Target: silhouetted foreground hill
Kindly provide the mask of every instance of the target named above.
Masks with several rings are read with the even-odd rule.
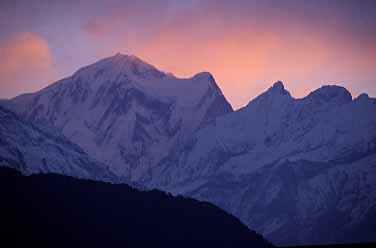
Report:
[[[14,170],[6,168],[0,168],[0,187],[1,203],[0,224],[1,230],[0,247],[28,247],[167,247],[267,247],[268,243],[261,236],[250,230],[238,220],[211,204],[180,197],[173,197],[159,191],[141,192],[124,185],[118,185],[79,179],[52,174],[25,176]]]

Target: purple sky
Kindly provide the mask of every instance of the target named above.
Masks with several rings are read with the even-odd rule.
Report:
[[[337,84],[345,86],[352,92],[354,97],[363,92],[376,96],[376,1],[356,0],[334,0],[244,1],[155,0],[151,1],[45,1],[39,0],[11,1],[3,0],[0,4],[0,97],[7,98],[18,94],[37,90],[62,77],[68,76],[81,67],[118,52],[135,55],[163,70],[171,72],[180,77],[189,77],[200,71],[211,71],[225,94],[235,108],[242,106],[271,85],[275,80],[282,80],[294,96],[303,97],[310,91],[324,84]]]

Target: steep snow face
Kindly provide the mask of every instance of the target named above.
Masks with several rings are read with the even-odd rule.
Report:
[[[109,165],[116,174],[125,176],[134,181],[147,181],[151,179],[151,170],[168,154],[170,149],[178,147],[185,142],[192,132],[214,121],[216,117],[232,111],[232,109],[217,86],[212,76],[208,73],[200,73],[189,79],[180,79],[162,72],[134,56],[129,56],[118,54],[112,57],[104,59],[79,70],[72,76],[61,80],[38,92],[17,97],[12,100],[13,109],[29,120],[36,121],[47,121],[62,131],[64,135],[84,149],[91,156]]]
[[[35,173],[55,173],[77,177],[91,179],[107,181],[118,181],[118,177],[111,173],[107,166],[94,160],[84,153],[82,149],[51,128],[30,123],[22,119],[12,112],[0,106],[0,166],[7,166],[18,170],[27,175]]]

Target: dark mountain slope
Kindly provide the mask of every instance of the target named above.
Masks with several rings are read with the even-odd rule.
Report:
[[[372,248],[376,247],[376,243],[350,243],[348,244],[335,244],[319,245],[315,245],[297,246],[282,246],[280,247],[287,248]]]
[[[173,197],[159,191],[140,192],[126,185],[105,183],[78,179],[52,174],[24,176],[14,170],[6,168],[0,168],[0,188],[1,202],[0,220],[1,232],[0,247],[9,242],[12,247],[30,246],[37,247],[138,247],[266,247],[268,244],[261,236],[250,230],[238,220],[211,204],[181,197]]]

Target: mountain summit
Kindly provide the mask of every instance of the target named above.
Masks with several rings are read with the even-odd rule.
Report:
[[[142,79],[146,79],[161,78],[166,76],[166,74],[158,70],[158,69],[137,57],[133,55],[125,55],[118,53],[116,55],[101,60],[96,63],[78,70],[75,74],[86,74],[87,77],[93,76],[94,78],[101,77],[114,77],[118,76],[129,77],[138,77]]]
[[[352,96],[351,94],[346,88],[334,85],[325,85],[314,91],[307,96],[307,98],[313,99],[315,101],[327,103],[332,103],[338,105],[346,104],[351,102],[352,100]]]
[[[198,129],[214,121],[216,117],[233,111],[231,107],[220,90],[211,74],[207,73],[201,73],[187,79],[180,79],[162,72],[138,58],[134,56],[118,54],[114,56],[103,59],[93,64],[80,69],[70,77],[61,80],[38,92],[17,97],[12,100],[14,110],[30,121],[46,122],[62,131],[64,135],[79,145],[91,156],[110,165],[112,170],[117,174],[127,177],[131,180],[152,180],[147,172],[159,165],[163,165],[162,160],[166,158],[173,147],[178,150],[183,148],[187,138]]]
[[[284,85],[282,81],[278,81],[273,84],[273,85],[270,89],[274,91],[286,93],[288,92],[286,91]]]

